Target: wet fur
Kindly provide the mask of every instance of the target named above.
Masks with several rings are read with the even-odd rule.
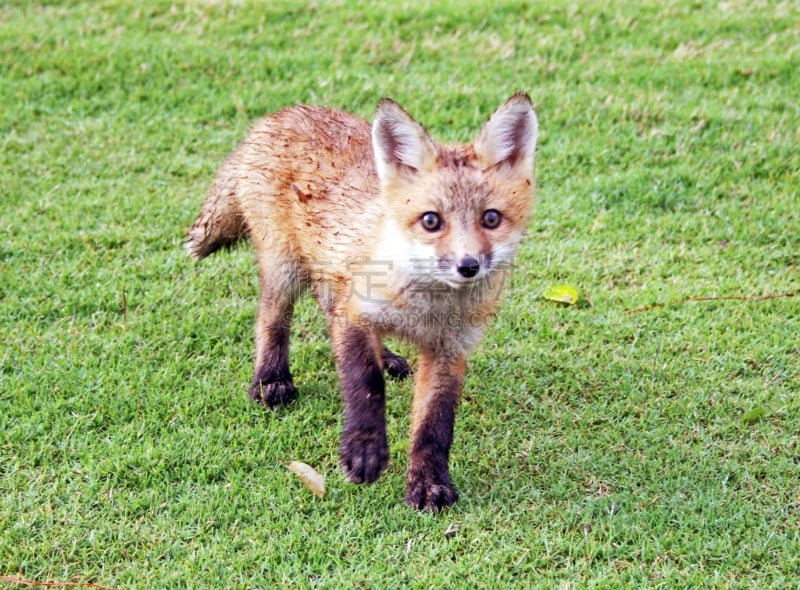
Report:
[[[527,95],[516,94],[497,110],[473,143],[446,146],[433,141],[422,126],[391,100],[381,101],[373,125],[349,113],[318,107],[296,106],[261,120],[221,166],[202,210],[188,234],[185,248],[198,260],[246,236],[254,243],[259,264],[261,290],[256,329],[256,365],[250,398],[272,407],[291,402],[297,394],[289,368],[289,335],[294,303],[303,292],[311,291],[328,318],[343,393],[345,413],[339,462],[350,482],[370,482],[377,479],[388,463],[389,452],[386,434],[384,373],[403,379],[411,373],[409,364],[382,344],[383,337],[397,335],[420,347],[412,410],[411,444],[406,501],[418,509],[439,510],[459,497],[450,480],[448,466],[456,409],[463,384],[467,354],[478,342],[497,305],[505,275],[522,238],[533,202],[533,156],[536,140],[536,118]],[[467,255],[480,262],[480,275],[468,282],[452,270]],[[419,223],[424,211],[437,211],[448,222],[440,232],[428,232]],[[501,211],[503,224],[489,231],[476,221],[488,207]],[[414,267],[427,260],[435,261],[428,270]]]

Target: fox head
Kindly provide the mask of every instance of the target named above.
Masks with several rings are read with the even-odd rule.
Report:
[[[396,103],[384,98],[379,104],[372,128],[372,141],[376,169],[387,211],[382,248],[415,281],[432,281],[456,288],[472,285],[502,269],[508,270],[522,238],[533,204],[534,156],[538,132],[537,117],[527,93],[516,93],[497,109],[472,143],[448,145],[437,144],[422,126]]]

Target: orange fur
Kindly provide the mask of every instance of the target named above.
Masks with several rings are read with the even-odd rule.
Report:
[[[416,507],[437,509],[455,500],[446,465],[452,433],[452,416],[461,389],[468,351],[476,345],[497,305],[502,287],[525,229],[533,203],[533,163],[537,132],[536,115],[526,94],[516,94],[499,108],[471,144],[444,145],[434,142],[422,126],[391,100],[381,100],[373,125],[353,115],[325,108],[298,105],[261,120],[222,165],[202,210],[188,234],[185,248],[198,259],[247,235],[254,243],[260,268],[261,294],[256,331],[256,372],[251,395],[263,404],[276,405],[292,400],[295,391],[288,365],[288,331],[294,302],[303,291],[311,290],[330,323],[345,397],[346,417],[342,446],[342,464],[352,481],[372,481],[386,465],[382,378],[383,358],[390,358],[397,374],[407,373],[403,360],[381,347],[384,336],[396,335],[420,346],[420,371],[415,389],[408,502]]]

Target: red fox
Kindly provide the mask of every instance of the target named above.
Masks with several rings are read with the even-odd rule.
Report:
[[[394,335],[419,347],[412,408],[411,443],[405,502],[418,509],[438,511],[459,498],[450,478],[448,465],[457,403],[462,389],[468,352],[477,344],[496,307],[504,280],[524,234],[533,204],[534,159],[538,130],[536,113],[527,94],[518,92],[497,109],[471,144],[442,145],[433,140],[422,125],[391,99],[381,99],[372,125],[350,113],[312,106],[296,106],[261,119],[221,166],[199,216],[188,233],[185,248],[197,260],[246,236],[255,244],[260,270],[260,297],[256,326],[255,374],[249,396],[270,408],[291,402],[297,395],[289,364],[289,333],[295,300],[310,289],[327,318],[344,399],[344,420],[340,443],[340,465],[350,482],[374,482],[387,466],[389,455],[386,430],[384,372],[400,379],[412,373],[407,362],[383,345],[383,338]]]

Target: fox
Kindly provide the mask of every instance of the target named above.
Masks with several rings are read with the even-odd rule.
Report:
[[[534,202],[534,163],[539,121],[528,93],[517,92],[490,116],[472,143],[440,144],[400,105],[388,97],[379,101],[372,124],[354,114],[321,106],[296,105],[260,119],[219,168],[201,210],[187,234],[184,247],[198,261],[247,237],[256,249],[260,290],[255,329],[255,372],[249,398],[274,410],[298,397],[289,362],[290,331],[295,303],[303,293],[310,292],[326,317],[342,394],[344,410],[338,461],[348,482],[373,483],[388,466],[385,375],[401,379],[413,374],[409,362],[383,344],[389,337],[404,341],[416,350],[405,502],[413,508],[437,513],[460,497],[450,478],[449,463],[457,407],[463,390],[468,354],[477,346],[497,308],[504,284],[525,233]]]

